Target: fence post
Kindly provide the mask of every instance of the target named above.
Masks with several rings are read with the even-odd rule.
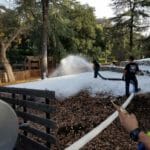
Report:
[[[6,82],[8,82],[8,77],[6,72],[4,72],[4,82],[8,83]]]
[[[50,102],[49,98],[46,97],[45,100],[45,102],[48,106],[50,103]],[[49,134],[50,134],[50,128],[48,127],[46,127],[46,133]],[[46,111],[46,119],[50,119],[50,113],[47,113]],[[50,142],[47,142],[46,144],[50,149]],[[47,90],[46,91],[47,93]]]
[[[23,106],[23,112],[27,112],[27,110],[26,106]],[[23,95],[23,100],[26,100],[26,95]],[[27,132],[25,131],[24,130],[24,135],[27,136]],[[24,123],[28,122],[26,121],[28,120],[24,119]]]
[[[16,109],[16,107],[15,102],[12,106],[15,111]],[[12,93],[12,98],[15,99],[15,93]]]

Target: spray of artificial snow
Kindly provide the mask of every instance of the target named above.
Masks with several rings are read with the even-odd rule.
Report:
[[[49,76],[51,77],[60,76],[72,74],[76,74],[84,72],[91,72],[92,70],[92,64],[90,63],[83,57],[75,55],[70,55],[66,57],[67,58],[62,59],[60,64],[58,68]]]

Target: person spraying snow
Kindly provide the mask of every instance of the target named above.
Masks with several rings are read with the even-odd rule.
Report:
[[[136,74],[139,70],[138,64],[134,62],[134,58],[135,57],[131,56],[129,58],[129,63],[125,66],[123,78],[125,80],[125,84],[126,96],[129,96],[129,87],[130,83],[132,83],[134,87],[134,92],[138,92],[139,91],[138,88],[138,82],[136,76]]]
[[[99,63],[95,60],[93,60],[93,64],[94,74],[94,78],[98,78],[96,77],[99,75],[98,71],[99,73],[100,67]]]

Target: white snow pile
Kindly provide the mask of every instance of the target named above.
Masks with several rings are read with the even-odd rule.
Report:
[[[143,66],[141,65],[146,66],[150,66],[150,58],[144,58],[146,59],[135,60],[135,63],[136,61],[139,65]],[[120,65],[123,66],[124,66],[129,62],[127,61],[122,61]]]
[[[93,96],[98,93],[108,93],[115,96],[121,96],[125,94],[125,85],[124,81],[116,81],[104,80],[99,77],[97,78],[93,78],[93,72],[86,72],[84,71],[91,71],[92,69],[91,63],[88,63],[84,58],[77,56],[70,56],[65,59],[63,59],[60,66],[56,70],[53,75],[54,76],[60,74],[65,76],[54,77],[48,78],[44,80],[40,80],[33,82],[11,85],[11,87],[27,88],[32,89],[39,89],[43,90],[47,89],[48,90],[55,91],[57,99],[64,99],[70,96],[72,96],[76,94],[81,91],[86,90]],[[137,76],[137,78],[139,82],[139,87],[141,88],[141,92],[150,92],[150,77],[148,76]],[[117,72],[105,71],[100,71],[101,75],[107,78],[120,78],[122,77],[122,73]],[[132,93],[133,89],[132,84],[130,90]],[[67,74],[72,74],[70,75],[65,75]],[[85,73],[81,73],[79,72],[83,72]]]

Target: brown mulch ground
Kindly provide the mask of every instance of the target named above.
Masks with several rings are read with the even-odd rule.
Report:
[[[119,104],[123,103],[125,100],[125,98],[114,98],[114,97],[101,94],[94,97],[89,96],[89,94],[85,92],[81,92],[81,93],[75,96],[69,98],[63,101],[56,101],[51,104],[56,107],[56,112],[52,116],[53,120],[55,120],[57,124],[57,128],[53,133],[58,139],[61,149],[65,148],[80,138],[87,133],[92,129],[98,125],[114,112],[115,110],[110,102],[110,100],[116,99]],[[129,139],[129,135],[122,127],[118,119],[106,129],[99,135],[86,145],[82,150],[136,150],[137,144]],[[136,115],[140,123],[140,127],[146,129],[150,129],[149,116],[150,108],[150,104],[149,97],[143,96],[137,96],[134,100],[130,105],[128,109],[129,112],[134,112]],[[52,147],[52,149],[57,149],[56,147]]]

